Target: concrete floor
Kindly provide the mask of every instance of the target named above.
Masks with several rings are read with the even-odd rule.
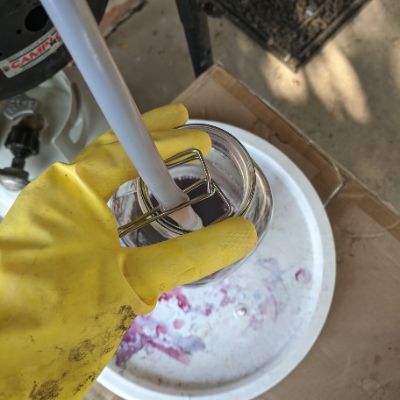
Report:
[[[371,0],[354,19],[340,30],[307,65],[296,74],[256,44],[226,19],[209,19],[213,46],[214,60],[232,71],[239,79],[276,109],[354,174],[384,200],[400,211],[400,2],[396,0]],[[171,101],[195,79],[192,69],[184,34],[177,12],[174,0],[149,0],[142,10],[133,16],[108,38],[108,44],[140,108],[143,112]]]

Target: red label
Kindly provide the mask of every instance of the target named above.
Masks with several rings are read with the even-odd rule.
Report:
[[[51,50],[51,47],[56,43],[62,40],[58,32],[56,32],[55,37],[50,37],[44,42],[36,48],[31,50],[32,51],[17,59],[13,61],[12,65],[11,63],[11,68],[15,69],[24,66],[25,64],[34,60],[41,55],[47,51],[45,50]]]

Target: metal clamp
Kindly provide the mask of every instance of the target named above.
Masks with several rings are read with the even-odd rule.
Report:
[[[24,94],[20,94],[9,99],[3,111],[4,116],[11,120],[14,120],[22,116],[34,114],[39,107],[40,103],[38,100],[31,98]]]
[[[162,211],[159,205],[132,221],[118,228],[118,233],[120,238],[133,231],[169,215],[186,207],[197,203],[211,197],[216,193],[219,195],[227,207],[226,213],[221,216],[209,225],[223,221],[232,215],[233,211],[232,205],[225,195],[213,179],[212,179],[210,171],[201,152],[196,149],[192,149],[180,153],[166,160],[165,163],[169,169],[185,164],[197,161],[201,163],[205,177],[197,181],[183,190],[184,193],[188,193],[193,190],[206,183],[207,193],[196,197],[176,207],[169,210]],[[148,195],[148,188],[139,176],[139,184],[145,193]],[[189,157],[183,159],[181,158],[187,156]]]

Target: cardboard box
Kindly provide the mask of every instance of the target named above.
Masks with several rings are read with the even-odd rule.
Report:
[[[400,216],[381,201],[348,172],[275,111],[220,66],[216,65],[201,76],[175,100],[187,106],[191,117],[218,121],[235,125],[258,135],[271,143],[291,158],[310,180],[325,205],[334,233],[337,257],[337,280],[332,306],[325,326],[315,345],[297,368],[275,387],[256,398],[260,400],[291,400],[295,399],[314,400],[400,400]],[[86,400],[99,399],[115,400],[120,399],[96,383],[85,397]]]

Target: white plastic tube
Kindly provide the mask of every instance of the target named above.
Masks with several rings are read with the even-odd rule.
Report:
[[[40,0],[43,6],[62,38],[111,127],[117,136],[121,144],[142,178],[161,205],[162,209],[170,209],[184,203],[189,198],[176,185],[169,173],[142,119],[139,111],[113,59],[101,34],[90,8],[85,0]],[[171,215],[184,229],[199,229],[199,218],[190,206],[178,212]]]

